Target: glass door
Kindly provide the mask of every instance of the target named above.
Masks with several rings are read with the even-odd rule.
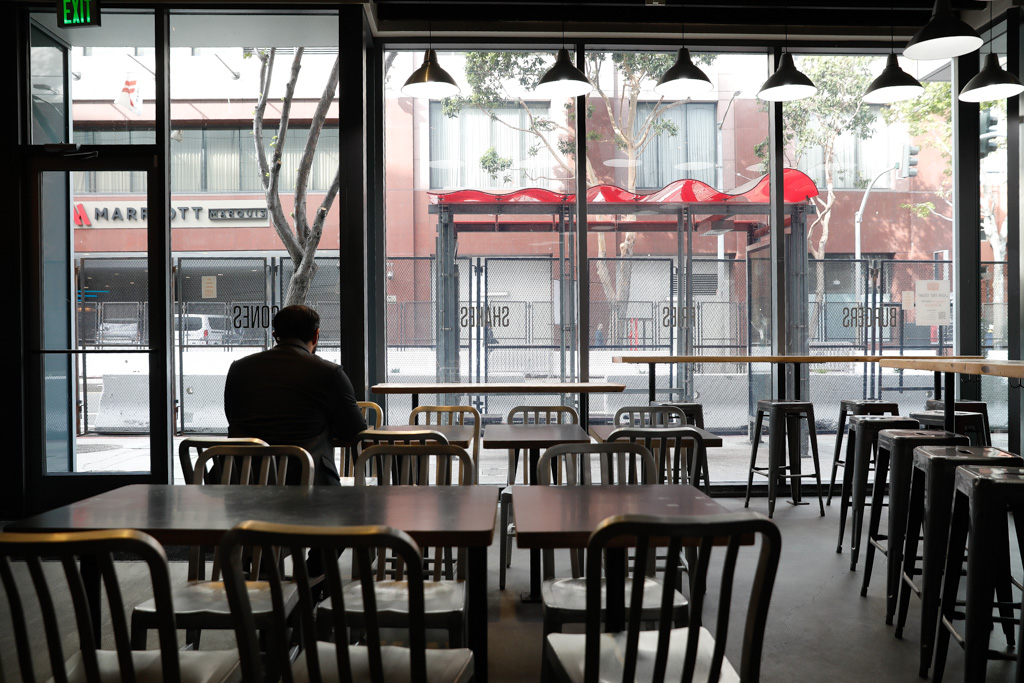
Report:
[[[167,312],[167,305],[150,307],[148,276],[159,259],[147,256],[143,245],[135,268],[84,268],[82,245],[87,233],[113,244],[121,240],[126,230],[147,224],[155,154],[144,146],[30,148],[27,185],[30,192],[29,269],[32,285],[27,342],[31,360],[26,375],[33,457],[28,467],[34,509],[50,507],[130,483],[166,482],[168,465],[167,429],[160,425],[168,420],[153,416],[150,399],[153,391],[166,391],[167,380],[152,376],[153,358],[167,346],[151,336],[151,319],[159,311]],[[104,198],[114,187],[119,192],[116,201]]]

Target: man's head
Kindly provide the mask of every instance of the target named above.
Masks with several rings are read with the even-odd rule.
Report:
[[[293,305],[281,309],[274,317],[272,324],[274,338],[278,341],[293,338],[314,346],[317,342],[320,322],[320,318],[316,311],[309,307],[302,305]]]

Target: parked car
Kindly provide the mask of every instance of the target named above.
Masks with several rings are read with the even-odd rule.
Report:
[[[231,321],[227,316],[201,313],[190,313],[175,316],[175,342],[187,345],[229,345],[234,343],[235,332],[232,326]]]

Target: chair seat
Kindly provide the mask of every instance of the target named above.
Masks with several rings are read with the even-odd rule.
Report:
[[[555,634],[547,635],[546,646],[554,656],[551,660],[552,669],[559,681],[575,683],[584,681],[585,642],[586,636],[582,634]],[[600,681],[621,681],[625,650],[626,632],[600,635]],[[639,634],[639,643],[635,681],[653,680],[658,635],[657,631],[644,631]],[[671,630],[665,681],[681,681],[689,628]],[[701,627],[698,642],[698,651],[693,681],[697,683],[707,681],[715,641],[710,632]],[[740,681],[739,675],[725,658],[719,682]]]
[[[469,681],[473,678],[474,664],[472,650],[461,649],[427,649],[425,653],[427,680],[433,683],[460,683]],[[384,679],[390,683],[403,683],[411,680],[409,649],[401,647],[382,645],[381,650]],[[334,643],[318,642],[317,649],[322,681],[340,681]],[[370,680],[369,661],[366,647],[349,646],[349,654],[353,676],[353,680],[362,681]],[[294,663],[292,669],[294,680],[298,683],[310,680],[305,657],[299,657]]]
[[[182,586],[175,587],[172,593],[176,622],[178,629],[230,629],[234,627],[226,595],[223,581],[194,581]],[[257,620],[272,613],[270,584],[265,581],[248,581],[246,585],[254,616]],[[148,629],[154,628],[156,613],[155,602],[151,599],[138,605],[133,612],[133,626],[143,626]],[[290,612],[297,603],[298,595],[295,582],[284,582],[282,586],[286,609]]]
[[[431,617],[446,616],[464,611],[466,597],[464,581],[424,581],[424,609],[427,626],[431,628]],[[404,581],[379,581],[374,584],[377,614],[381,626],[403,626],[407,624],[408,604],[408,584]],[[350,615],[360,615],[363,611],[362,589],[359,582],[352,582],[343,589],[346,613]],[[328,615],[332,609],[332,602],[329,598],[320,604],[318,618]],[[394,617],[398,617],[399,621],[395,622]]]
[[[583,622],[586,609],[586,578],[560,578],[548,579],[543,582],[541,595],[546,619],[550,616],[550,612],[559,612],[566,616],[570,614],[574,615],[572,622]],[[645,620],[658,620],[663,584],[660,579],[649,577],[644,580],[643,598],[641,618]],[[677,625],[686,623],[688,600],[677,590],[673,599],[673,619]],[[633,586],[633,578],[626,578],[625,595],[630,597]],[[606,601],[606,585],[603,578],[601,583],[602,599],[602,615]]]
[[[181,678],[182,683],[224,683],[241,680],[241,670],[237,650],[179,651]],[[138,683],[159,682],[164,681],[159,650],[139,650],[131,653]],[[102,683],[119,683],[124,679],[121,675],[116,650],[100,650],[96,652]],[[75,653],[66,661],[65,668],[69,683],[85,682],[87,677],[83,659],[80,651]]]

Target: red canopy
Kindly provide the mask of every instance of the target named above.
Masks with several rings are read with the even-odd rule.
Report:
[[[721,192],[701,181],[693,179],[680,179],[651,194],[637,194],[613,185],[600,185],[589,188],[587,192],[587,203],[620,203],[643,204],[734,202],[751,203],[768,203],[770,188],[769,177],[765,175],[729,192]],[[540,188],[527,188],[503,194],[497,194],[476,190],[461,190],[445,193],[428,193],[431,204],[516,203],[575,203],[575,195],[560,193]],[[783,170],[784,188],[784,202],[792,204],[802,203],[819,194],[813,181],[805,174],[795,169],[788,168]]]

